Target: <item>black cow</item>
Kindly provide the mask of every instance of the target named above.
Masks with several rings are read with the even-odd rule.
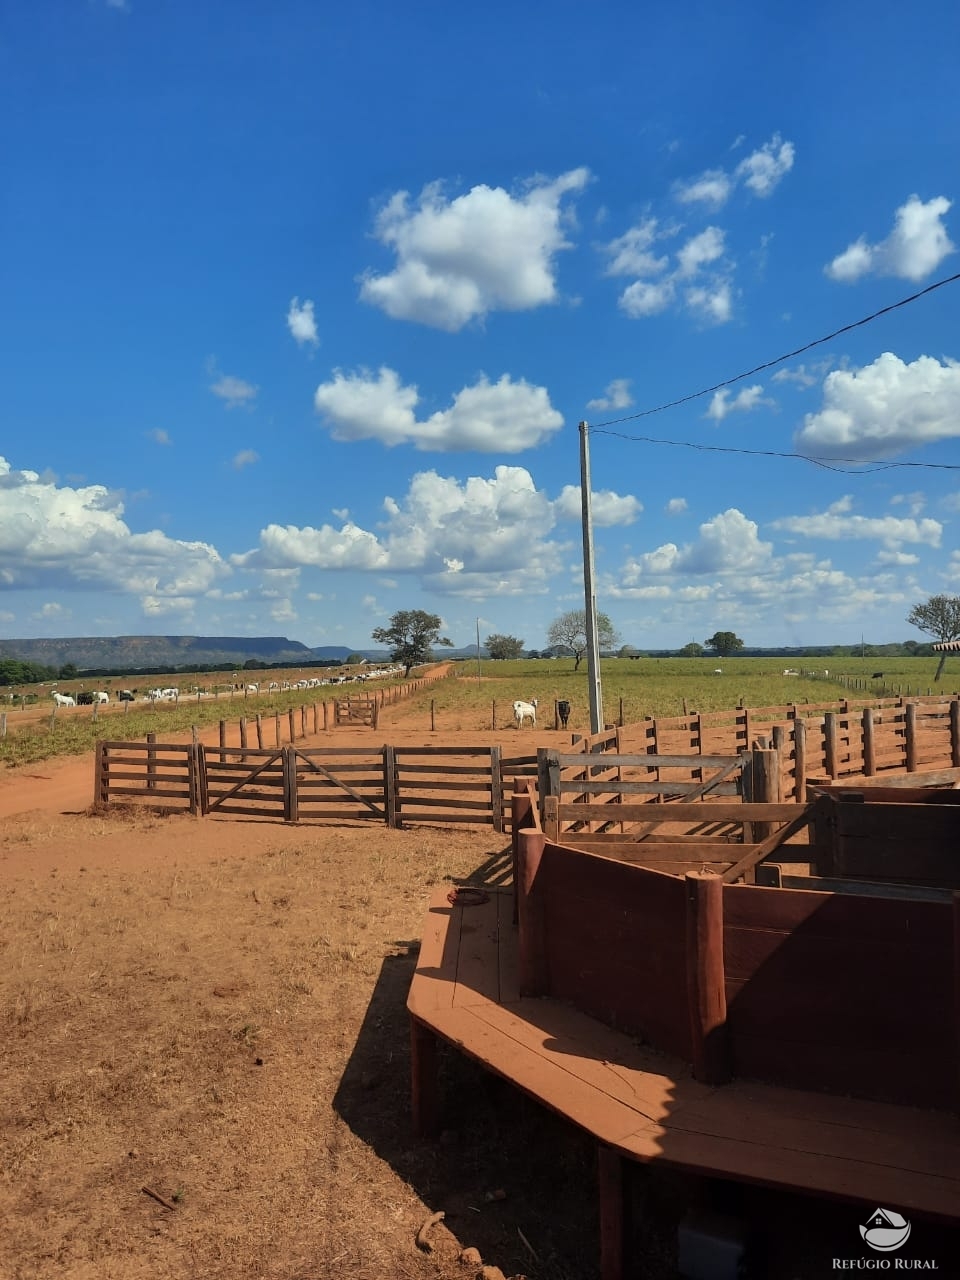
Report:
[[[567,700],[558,700],[557,705],[557,710],[562,727],[566,729],[571,709],[571,703]]]
[[[874,679],[884,679],[884,672],[874,672],[871,678]]]

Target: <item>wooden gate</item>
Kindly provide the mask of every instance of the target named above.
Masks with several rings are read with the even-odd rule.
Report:
[[[391,748],[297,748],[290,746],[284,749],[292,762],[288,766],[292,795],[292,810],[288,816],[294,821],[306,818],[372,818],[388,821],[385,775],[385,751],[390,753]],[[355,802],[355,807],[349,807],[349,797]]]
[[[288,763],[285,749],[275,750],[256,748],[247,748],[236,751],[221,748],[199,747],[201,813],[217,812],[290,819],[290,789],[287,784]],[[295,805],[295,786],[293,792]]]
[[[376,728],[378,723],[379,699],[376,695],[365,694],[363,695],[347,695],[336,699],[334,705],[334,722],[336,726],[347,725],[354,726],[358,725]]]

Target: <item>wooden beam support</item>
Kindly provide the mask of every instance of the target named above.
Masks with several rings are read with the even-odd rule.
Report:
[[[722,1084],[730,1079],[729,1049],[726,1025],[727,1010],[725,988],[723,934],[723,879],[716,874],[690,871],[684,878],[686,889],[686,947],[687,989],[694,1076],[705,1084]]]

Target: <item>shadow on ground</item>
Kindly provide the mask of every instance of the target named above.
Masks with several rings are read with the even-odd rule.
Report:
[[[445,1222],[431,1233],[439,1277],[462,1277],[469,1273],[456,1262],[459,1247],[476,1246],[485,1262],[499,1266],[506,1276],[538,1280],[597,1280],[599,1260],[595,1141],[457,1051],[442,1045],[440,1070],[444,1128],[439,1143],[419,1142],[412,1133],[409,1086],[409,1028],[405,1004],[419,949],[419,939],[396,941],[397,954],[385,958],[358,1038],[334,1098],[334,1108],[351,1129],[416,1191],[430,1212],[444,1212]],[[740,1186],[705,1182],[673,1170],[627,1165],[631,1228],[627,1274],[649,1280],[678,1280],[677,1229],[690,1211],[724,1214],[748,1227],[747,1280],[817,1280],[834,1273],[833,1259],[861,1259],[866,1252],[858,1229],[866,1214],[857,1207]],[[957,1232],[917,1221],[911,1245],[911,1259],[934,1259],[941,1275],[960,1275]],[[462,884],[500,886],[511,882],[510,848],[489,855]]]

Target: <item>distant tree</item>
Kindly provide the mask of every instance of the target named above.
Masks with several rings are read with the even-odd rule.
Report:
[[[362,655],[355,653],[351,653],[344,661],[344,665],[351,666],[356,665],[360,665],[364,663],[364,659]]]
[[[579,667],[580,662],[587,647],[586,618],[586,610],[572,610],[555,619],[548,631],[548,640],[551,646],[562,646],[572,651],[575,658],[575,672]],[[596,623],[598,648],[607,650],[615,648],[619,637],[609,617],[603,613],[598,613]]]
[[[254,658],[252,658],[245,661],[242,669],[250,671],[255,670],[267,670],[269,665],[266,661]]]
[[[930,597],[926,602],[914,606],[907,618],[908,623],[935,637],[938,642],[948,642],[960,639],[960,597],[950,597],[941,594]],[[947,654],[943,652],[936,672],[935,681],[940,679]]]
[[[452,646],[452,640],[440,637],[442,621],[438,615],[430,614],[422,610],[402,610],[392,615],[389,626],[377,628],[372,632],[372,639],[390,646],[391,661],[404,664],[406,675],[415,666],[423,664],[431,659],[433,645]]]
[[[491,659],[498,660],[522,658],[524,641],[513,636],[494,633],[486,638],[485,645]]]
[[[933,636],[940,642],[948,642],[960,638],[960,597],[949,597],[945,595],[934,595],[925,602],[914,606],[907,618],[908,623]]]
[[[697,642],[693,641],[685,645],[679,652],[679,656],[686,657],[702,657],[705,651],[703,646]]]
[[[619,649],[618,656],[622,658],[630,658],[638,655],[639,651],[634,646],[626,644]]]
[[[719,631],[705,641],[706,646],[719,656],[727,657],[743,649],[744,643],[736,634],[730,631]]]
[[[78,670],[74,663],[69,663],[62,665],[59,669],[58,678],[66,680],[77,678]]]

